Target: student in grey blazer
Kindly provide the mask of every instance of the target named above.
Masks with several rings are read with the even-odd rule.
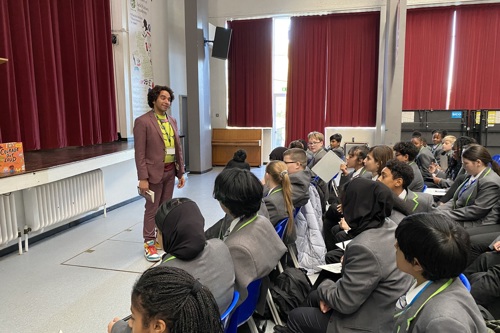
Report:
[[[481,333],[486,332],[486,327],[480,312],[471,295],[458,277],[467,265],[467,255],[469,244],[469,239],[466,231],[451,220],[435,213],[419,213],[407,217],[399,224],[395,234],[397,241],[395,245],[397,266],[400,270],[412,276],[415,281],[407,293],[400,298],[396,304],[396,321],[393,332],[423,332],[427,333],[450,332],[474,332]]]
[[[381,183],[357,177],[347,184],[343,203],[343,210],[346,221],[354,238],[346,247],[342,267],[342,277],[336,282],[325,280],[308,298],[308,307],[299,307],[290,312],[286,328],[281,326],[274,330],[278,332],[319,332],[336,333],[356,331],[377,332],[390,332],[394,324],[393,315],[395,301],[410,287],[411,278],[398,270],[393,245],[395,241],[394,234],[396,226],[392,221],[386,218],[391,212],[393,202],[390,190]]]
[[[249,296],[246,288],[251,282],[269,275],[285,252],[286,248],[268,219],[257,214],[261,204],[263,193],[263,186],[256,176],[247,170],[237,169],[225,169],[216,178],[213,192],[214,196],[219,202],[223,210],[234,218],[224,236],[224,241],[228,248],[232,258],[235,272],[235,287],[240,294],[239,305]]]
[[[429,170],[429,166],[434,162],[435,163],[436,161],[433,154],[430,149],[425,146],[424,145],[422,137],[416,136],[412,138],[411,142],[416,146],[419,151],[415,159],[424,180],[424,182],[428,182],[433,183],[432,175]]]
[[[264,179],[265,183],[264,190],[264,202],[266,205],[269,215],[270,222],[275,226],[279,222],[286,218],[288,221],[284,236],[284,240],[285,244],[295,243],[296,237],[294,218],[294,206],[292,200],[292,188],[286,165],[283,161],[271,161],[266,167],[266,171]]]
[[[445,204],[438,207],[441,213],[449,217],[466,228],[481,227],[489,225],[497,224],[500,212],[499,200],[500,202],[500,168],[497,163],[492,160],[491,156],[485,147],[477,144],[471,144],[464,149],[462,156],[463,166],[468,175],[460,186],[456,190],[452,199]]]
[[[424,193],[420,193],[409,190],[408,186],[411,182],[413,175],[413,171],[410,165],[393,158],[387,162],[385,167],[382,171],[378,180],[388,186],[394,194],[398,196],[398,199],[402,200],[406,210],[411,214],[421,212],[430,212],[433,208],[433,198],[431,195]]]
[[[412,142],[406,141],[408,142],[399,142],[395,144],[393,148],[395,153],[395,158],[399,161],[407,163],[412,168],[413,172],[413,178],[412,182],[408,185],[408,189],[412,191],[419,192],[423,192],[424,182],[422,175],[418,166],[415,161],[418,154],[418,149]]]

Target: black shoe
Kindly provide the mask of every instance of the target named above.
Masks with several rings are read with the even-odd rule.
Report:
[[[275,325],[274,327],[274,331],[272,332],[277,333],[291,333],[291,331],[285,326],[279,325]]]

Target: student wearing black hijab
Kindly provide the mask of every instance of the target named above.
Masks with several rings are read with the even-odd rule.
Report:
[[[289,313],[287,327],[275,327],[275,332],[317,332],[336,333],[356,330],[374,332],[390,332],[394,325],[393,315],[395,303],[410,287],[412,279],[397,269],[394,249],[396,224],[389,219],[393,206],[393,197],[391,191],[383,184],[362,178],[356,178],[346,185],[342,203],[344,217],[354,238],[346,247],[342,265],[342,277],[336,282],[327,279],[321,283],[316,291],[313,291],[307,299],[308,307],[296,308]]]
[[[215,298],[221,313],[225,311],[233,299],[235,275],[232,260],[228,247],[219,239],[206,240],[204,232],[204,218],[195,202],[187,198],[174,198],[161,205],[156,214],[155,218],[156,226],[162,239],[162,244],[165,251],[160,265],[165,266],[181,268],[190,274],[211,291]]]

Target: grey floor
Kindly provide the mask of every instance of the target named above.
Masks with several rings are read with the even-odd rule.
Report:
[[[144,259],[142,244],[142,227],[143,201],[139,200],[107,213],[106,219],[102,216],[31,245],[28,252],[21,255],[13,253],[0,258],[0,333],[14,332],[69,333],[77,333],[106,332],[107,323],[115,316],[123,317],[129,314],[131,286],[143,271],[153,265]],[[211,172],[201,175],[188,175],[185,188],[174,191],[174,197],[189,197],[197,202],[205,218],[207,228],[224,215],[218,203],[211,195],[215,178],[222,168],[215,168]],[[251,169],[261,180],[265,170],[261,167]],[[267,332],[272,332],[273,323],[269,321]]]

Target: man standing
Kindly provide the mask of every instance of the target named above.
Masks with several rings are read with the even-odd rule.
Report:
[[[142,195],[150,189],[154,194],[154,201],[146,198],[143,231],[145,256],[148,261],[158,261],[162,258],[157,252],[157,248],[155,242],[156,234],[154,217],[159,206],[172,198],[175,180],[176,176],[179,180],[177,187],[181,188],[185,185],[184,172],[184,164],[180,139],[178,133],[176,120],[166,113],[174,99],[173,90],[166,86],[156,86],[148,92],[148,104],[152,110],[136,119],[134,126],[134,137],[135,159],[139,182],[139,190]]]

